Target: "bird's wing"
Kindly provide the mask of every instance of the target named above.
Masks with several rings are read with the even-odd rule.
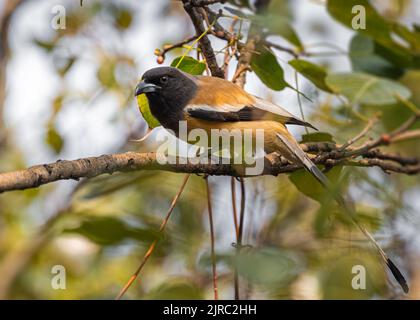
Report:
[[[221,121],[225,122],[232,121],[250,121],[266,119],[274,119],[285,124],[293,124],[307,126],[316,129],[310,124],[298,118],[283,108],[268,101],[249,94],[241,88],[229,81],[218,78],[201,76],[197,77],[198,87],[197,93],[184,110],[189,116],[209,121]]]

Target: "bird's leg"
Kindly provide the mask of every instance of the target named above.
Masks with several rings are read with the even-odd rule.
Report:
[[[212,152],[212,148],[210,147],[198,147],[196,154],[196,157],[200,158],[204,155],[207,155],[208,158],[211,158]],[[201,150],[204,149],[203,151]]]
[[[206,163],[211,163],[212,152],[212,148],[208,147],[198,147],[195,153],[195,159],[194,161],[202,162],[203,159],[204,160],[203,163],[208,164]],[[197,173],[196,174],[197,176],[201,176],[205,177],[205,173],[204,175]]]

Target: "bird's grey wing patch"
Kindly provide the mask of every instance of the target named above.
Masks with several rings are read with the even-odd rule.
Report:
[[[196,118],[209,121],[231,122],[240,121],[251,121],[261,119],[266,112],[262,110],[249,106],[242,106],[242,107],[226,105],[227,106],[219,106],[216,108],[206,105],[194,105],[188,106],[183,110],[190,116]]]
[[[202,104],[198,105],[196,104],[187,106],[184,111],[192,117],[198,118],[203,120],[212,121],[230,122],[239,121],[251,121],[262,120],[269,113],[273,114],[283,123],[288,124],[292,124],[310,127],[316,130],[318,130],[309,123],[299,119],[285,109],[265,100],[255,97],[255,103],[249,106],[247,105],[226,105],[214,107],[212,106]]]
[[[257,109],[263,110],[266,112],[272,113],[273,114],[280,118],[280,121],[286,124],[291,124],[304,126],[313,128],[313,129],[317,130],[313,125],[307,122],[300,119],[289,112],[283,108],[275,104],[263,99],[256,97],[255,98],[255,103],[253,106]]]

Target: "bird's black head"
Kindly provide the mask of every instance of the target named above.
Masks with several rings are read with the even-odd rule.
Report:
[[[183,120],[183,115],[182,110],[195,95],[197,88],[196,81],[194,77],[183,72],[178,69],[171,67],[156,67],[145,72],[140,83],[136,86],[135,96],[145,93],[148,99],[150,107],[152,113],[164,127],[172,128],[173,122]]]

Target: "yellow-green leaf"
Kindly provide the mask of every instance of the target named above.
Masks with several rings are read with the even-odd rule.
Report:
[[[54,125],[49,125],[46,137],[46,142],[56,154],[60,153],[63,147],[64,143],[64,141],[61,136],[56,129]]]

